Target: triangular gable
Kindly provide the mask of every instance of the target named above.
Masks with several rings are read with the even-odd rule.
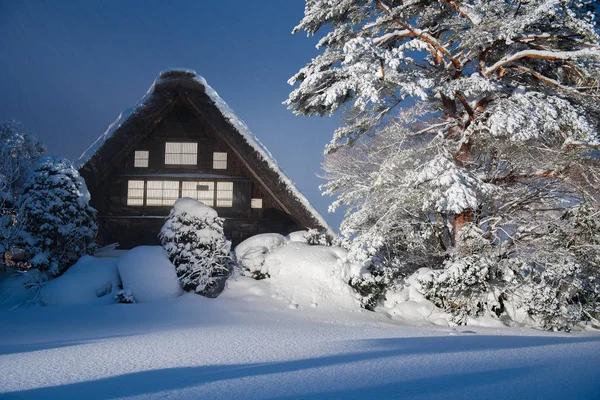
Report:
[[[90,186],[99,184],[110,172],[118,160],[128,152],[135,143],[147,136],[161,120],[161,116],[167,113],[176,100],[181,99],[206,123],[213,127],[220,137],[244,163],[252,175],[279,204],[303,226],[323,229],[332,232],[328,224],[296,187],[280,167],[272,155],[250,131],[247,126],[206,82],[205,79],[190,70],[168,70],[160,74],[143,98],[132,108],[124,111],[94,143],[76,160],[76,165]]]

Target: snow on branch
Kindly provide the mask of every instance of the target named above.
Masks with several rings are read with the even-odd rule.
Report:
[[[488,68],[484,68],[482,72],[483,76],[488,76],[507,64],[517,61],[524,58],[548,60],[571,60],[585,56],[593,56],[600,57],[600,48],[596,47],[594,48],[588,48],[572,51],[559,51],[537,50],[524,50],[504,57]]]

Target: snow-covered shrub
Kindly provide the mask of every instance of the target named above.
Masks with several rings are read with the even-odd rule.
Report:
[[[95,248],[95,238],[97,233],[96,212],[89,204],[90,196],[84,181],[70,161],[56,157],[44,157],[38,161],[24,185],[18,201],[19,218],[23,226],[22,238],[24,247],[33,257],[29,260],[33,267],[46,271],[52,276],[58,276],[65,271],[83,255],[92,253]]]
[[[359,275],[352,277],[349,283],[362,297],[361,302],[366,309],[372,310],[385,299],[386,292],[397,290],[402,284],[402,280],[419,268],[419,264],[414,263],[407,255],[407,250],[401,241],[390,240],[377,235],[363,235],[354,239],[349,246],[349,259],[353,262],[361,264],[364,268]]]
[[[226,240],[223,231],[223,219],[218,217],[217,211],[191,198],[180,198],[175,203],[159,235],[162,244],[171,262],[175,265],[177,274],[184,290],[193,292],[210,297],[218,294],[217,290],[230,273],[233,264],[230,249],[231,243]]]
[[[127,304],[131,304],[136,303],[133,294],[131,290],[120,290],[115,294],[114,298],[117,303]]]
[[[342,247],[342,241],[337,237],[326,231],[316,230],[318,229],[309,228],[307,231],[305,238],[306,238],[306,242],[310,245],[335,246]]]
[[[72,266],[59,277],[48,282],[42,284],[39,298],[42,305],[58,305],[92,303],[112,303],[115,293],[119,290],[121,283],[116,258],[98,258],[90,256],[83,256]]]
[[[485,315],[489,294],[494,295],[492,287],[494,281],[500,278],[496,263],[483,256],[472,255],[466,256],[454,255],[444,263],[443,270],[437,270],[434,274],[429,276],[430,280],[420,282],[425,290],[425,297],[431,301],[437,306],[447,311],[453,315],[453,322],[460,325],[467,324],[467,317],[477,317]]]
[[[479,255],[454,255],[444,263],[444,269],[434,271],[420,282],[425,297],[452,315],[452,322],[461,325],[468,323],[469,318],[485,316],[495,317],[506,323],[523,323],[550,330],[568,330],[582,321],[591,321],[595,324],[600,316],[600,272],[597,268],[587,269],[556,254],[554,259],[544,260],[538,256],[535,260],[497,259],[484,253]]]
[[[398,286],[400,275],[400,270],[393,267],[386,267],[376,264],[371,264],[364,272],[357,276],[352,276],[348,283],[351,287],[359,293],[361,297],[360,301],[363,307],[369,310],[374,310],[377,305],[385,298],[385,295],[388,290],[393,290]]]
[[[118,259],[118,267],[124,292],[130,291],[136,302],[142,303],[180,296],[183,292],[175,270],[175,266],[170,262],[164,249],[160,246],[140,246],[130,250]]]
[[[522,301],[522,306],[526,308],[527,312],[536,322],[540,326],[545,329],[558,330],[568,330],[581,321],[589,321],[596,322],[600,316],[600,272],[597,268],[590,270],[572,261],[559,259],[558,263],[550,262],[545,265],[530,265],[526,272],[525,285],[527,296],[527,301]]]
[[[287,244],[288,240],[282,235],[275,233],[266,233],[253,236],[245,240],[236,246],[235,251],[236,258],[238,265],[242,268],[242,273],[258,280],[264,279],[269,277],[268,272],[262,272],[263,266],[265,261],[265,257],[270,253]],[[301,232],[306,233],[306,231]]]

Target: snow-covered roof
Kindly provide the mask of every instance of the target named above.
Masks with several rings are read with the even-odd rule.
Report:
[[[333,233],[332,229],[301,192],[297,189],[292,181],[279,165],[273,156],[248,127],[208,83],[205,79],[194,71],[189,69],[168,69],[160,73],[143,97],[132,107],[122,112],[119,116],[97,140],[87,149],[81,155],[74,165],[79,169],[83,168],[99,151],[112,136],[132,117],[141,113],[149,107],[158,88],[175,83],[195,86],[206,94],[218,109],[224,118],[228,121],[251,148],[255,151],[259,158],[267,164],[269,169],[275,173],[290,195],[306,209],[314,220],[331,233]]]

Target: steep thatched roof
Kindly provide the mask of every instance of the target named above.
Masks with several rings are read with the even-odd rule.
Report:
[[[243,162],[253,176],[284,210],[298,221],[301,226],[332,230],[323,218],[297,189],[289,178],[281,169],[272,155],[250,131],[246,125],[205,81],[202,77],[190,70],[168,70],[160,74],[143,98],[132,108],[124,111],[109,127],[81,156],[76,164],[91,189],[104,180],[115,165],[127,155],[136,144],[147,136],[159,122],[161,118],[176,100],[182,100],[201,118],[209,124]]]

